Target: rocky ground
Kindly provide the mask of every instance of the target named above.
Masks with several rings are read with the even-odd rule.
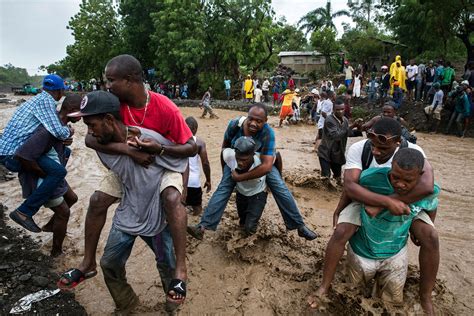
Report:
[[[5,224],[4,215],[5,217],[9,210],[0,203],[0,255],[1,259],[0,266],[0,315],[7,315],[15,303],[24,296],[45,289],[56,289],[56,283],[58,276],[54,269],[54,262],[50,257],[45,255],[38,250],[38,244],[32,240],[29,236],[24,234],[23,230],[11,228]],[[74,294],[61,292],[56,295],[34,304],[29,312],[23,314],[25,315],[86,315],[85,309],[74,299]]]

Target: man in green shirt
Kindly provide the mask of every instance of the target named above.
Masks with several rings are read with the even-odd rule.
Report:
[[[451,64],[448,60],[448,62],[446,62],[446,66],[444,69],[443,74],[443,78],[441,82],[441,88],[443,91],[445,96],[452,88],[452,83],[454,80],[455,76],[455,72],[453,68],[452,69]]]
[[[376,292],[382,299],[395,303],[401,303],[403,299],[403,290],[407,274],[408,262],[407,243],[411,225],[414,220],[421,220],[428,224],[433,225],[432,219],[424,212],[436,211],[438,203],[439,187],[435,184],[433,194],[409,205],[410,209],[409,215],[394,215],[388,210],[374,211],[366,209],[362,203],[360,215],[361,226],[349,241],[347,261],[349,277],[353,283],[367,285],[371,279],[376,278]],[[394,194],[405,195],[417,186],[423,173],[424,161],[423,155],[420,151],[410,148],[402,148],[394,156],[391,168],[370,168],[362,172],[359,183],[367,189],[378,194],[389,195]]]

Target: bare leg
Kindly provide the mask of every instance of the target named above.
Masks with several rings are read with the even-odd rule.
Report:
[[[161,196],[163,200],[163,203],[172,238],[176,257],[176,263],[175,278],[185,281],[187,280],[186,257],[187,215],[184,207],[181,202],[181,195],[177,189],[173,187],[167,187],[162,191]],[[173,301],[180,303],[184,300],[182,297],[176,293],[170,291],[171,296],[173,297]]]
[[[97,265],[96,262],[96,251],[101,232],[105,223],[108,209],[117,199],[117,198],[100,191],[95,191],[90,198],[90,202],[86,217],[85,226],[85,240],[84,257],[78,268],[78,269],[84,273],[95,270]]]
[[[335,230],[328,243],[325,254],[322,282],[320,286],[307,300],[311,308],[317,308],[318,306],[317,300],[326,295],[336,272],[337,265],[342,257],[345,249],[345,246],[347,242],[357,230],[357,226],[349,223],[341,223],[337,225]]]
[[[434,227],[420,220],[416,220],[412,223],[410,231],[420,243],[419,261],[420,269],[420,284],[419,288],[420,302],[425,313],[429,315],[435,315],[431,296],[436,282],[436,278],[439,265],[439,241],[438,234]]]
[[[53,243],[51,253],[51,257],[56,257],[62,254],[62,247],[64,239],[66,234],[67,228],[67,224],[69,219],[70,211],[69,207],[64,200],[60,205],[55,207],[51,208],[54,212],[54,221],[52,225],[53,237]]]

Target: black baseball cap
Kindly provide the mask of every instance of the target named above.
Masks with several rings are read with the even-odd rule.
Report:
[[[233,146],[236,152],[244,155],[248,154],[252,154],[255,152],[256,144],[252,137],[245,136],[241,136],[235,141],[234,146]]]
[[[116,96],[109,92],[99,90],[88,93],[82,100],[80,107],[80,111],[71,113],[66,116],[71,117],[79,117],[95,115],[107,113],[119,112],[120,108],[120,101]]]

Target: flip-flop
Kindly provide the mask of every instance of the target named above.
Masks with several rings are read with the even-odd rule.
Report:
[[[168,287],[168,291],[167,295],[169,300],[176,301],[183,301],[186,297],[186,284],[183,280],[177,279],[172,279]],[[178,294],[182,296],[182,298],[178,299],[173,298],[171,294],[170,295],[170,291],[174,291],[176,295],[177,294]]]
[[[97,271],[95,270],[84,273],[78,269],[76,267],[65,272],[61,275],[59,280],[57,283],[58,288],[59,288],[63,290],[69,290],[75,288],[76,286],[84,281],[97,275]],[[63,281],[64,279],[68,281],[68,284]]]

